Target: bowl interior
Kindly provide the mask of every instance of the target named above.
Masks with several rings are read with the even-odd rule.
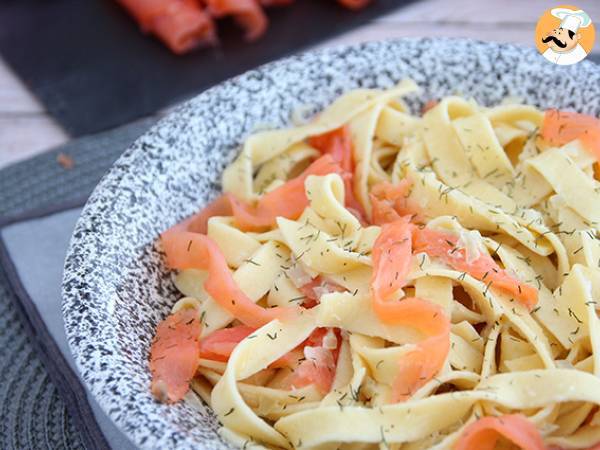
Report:
[[[513,46],[462,40],[424,39],[380,42],[307,53],[264,66],[209,90],[181,106],[142,137],[121,157],[91,196],[73,235],[65,268],[63,309],[69,342],[84,379],[106,412],[137,445],[151,448],[162,447],[221,449],[230,447],[217,436],[218,424],[210,410],[199,401],[167,406],[154,402],[149,391],[148,349],[156,326],[177,299],[171,276],[164,268],[157,242],[158,233],[195,211],[219,193],[221,171],[236,156],[245,137],[258,128],[282,126],[289,123],[291,113],[300,108],[314,112],[322,108],[343,92],[358,87],[389,87],[404,78],[413,78],[423,91],[408,101],[415,111],[427,100],[453,94],[471,97],[486,105],[498,103],[506,96],[516,96],[541,108],[553,107],[568,108],[598,115],[600,111],[600,69],[592,63],[581,63],[574,66],[555,66],[534,51]]]

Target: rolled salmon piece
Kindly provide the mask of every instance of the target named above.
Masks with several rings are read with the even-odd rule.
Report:
[[[216,36],[214,23],[211,17],[197,0],[117,0],[136,20],[144,32],[152,33],[162,41],[176,54],[182,54],[196,47],[216,44]]]
[[[274,7],[283,6],[287,6],[293,3],[294,3],[295,0],[260,0],[260,4],[265,7],[269,7],[276,6]]]
[[[367,6],[370,2],[370,0],[338,0],[338,3],[347,8],[353,10],[358,10],[363,8]]]
[[[218,18],[228,16],[232,16],[237,23],[245,30],[245,39],[248,41],[254,41],[261,37],[267,29],[268,21],[266,16],[257,0],[205,0],[208,10],[213,17]]]

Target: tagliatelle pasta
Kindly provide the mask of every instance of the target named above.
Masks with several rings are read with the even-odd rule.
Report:
[[[152,391],[159,400],[172,402],[198,395],[211,406],[223,426],[221,436],[239,447],[343,449],[490,449],[497,448],[552,449],[588,449],[600,443],[600,186],[596,143],[569,114],[516,104],[486,107],[461,97],[444,97],[422,115],[411,114],[401,98],[416,92],[418,86],[407,80],[388,90],[360,89],[343,95],[305,126],[256,133],[247,139],[240,155],[223,174],[224,194],[204,211],[164,232],[161,238],[168,266],[179,271],[174,282],[184,296],[159,328],[151,349]],[[600,121],[586,116],[584,122],[594,135]]]

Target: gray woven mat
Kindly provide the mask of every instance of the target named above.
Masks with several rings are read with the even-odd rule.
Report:
[[[42,362],[45,342],[40,342],[26,316],[4,267],[0,267],[0,449],[79,449],[96,447],[90,434],[80,428],[77,408],[68,408],[50,374]],[[114,161],[131,142],[149,127],[154,119],[148,119],[100,134],[80,139],[31,159],[0,170],[0,223],[5,223],[36,210],[51,209],[60,204],[74,204],[85,199]],[[61,152],[72,158],[74,165],[72,169],[67,170],[57,162],[57,157]]]

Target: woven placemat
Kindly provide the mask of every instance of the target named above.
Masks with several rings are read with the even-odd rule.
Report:
[[[44,344],[32,326],[4,267],[0,268],[0,449],[72,449],[97,448],[94,436],[82,428],[76,409],[67,407],[71,402],[62,398],[64,391],[51,378],[51,373],[44,364]],[[0,224],[15,220],[35,210],[52,209],[59,205],[77,204],[84,201],[107,170],[128,145],[151,125],[154,119],[147,119],[111,131],[73,141],[68,144],[28,160],[0,170]],[[68,170],[57,161],[62,153],[74,166]]]

